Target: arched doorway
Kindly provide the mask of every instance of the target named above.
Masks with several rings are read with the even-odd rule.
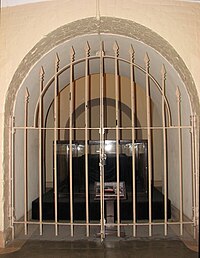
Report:
[[[29,111],[29,113],[28,120],[23,120],[23,116],[22,118],[21,113],[19,106],[21,104],[20,99],[20,98],[24,98],[21,96],[24,96],[24,91],[23,87],[28,84],[24,84],[24,85],[20,90],[18,93],[18,97],[15,108],[16,113],[15,117],[16,123],[13,128],[16,133],[15,134],[15,143],[13,140],[13,145],[15,145],[17,151],[20,150],[16,147],[19,146],[20,146],[22,141],[20,140],[24,139],[24,142],[26,142],[26,137],[29,137],[28,142],[29,145],[30,143],[31,149],[31,158],[34,165],[39,163],[41,164],[39,160],[39,159],[43,160],[41,158],[42,152],[42,148],[39,152],[41,151],[40,155],[38,155],[38,150],[39,150],[37,145],[38,143],[39,141],[37,133],[38,133],[37,128],[34,133],[30,131],[34,131],[34,126],[32,126],[34,123],[32,124],[30,123],[31,126],[26,126],[25,127],[24,121],[29,121],[28,122],[32,121],[33,123],[33,116],[35,108],[34,108],[35,106],[31,104],[36,102],[38,98],[36,97],[39,96],[39,87],[37,87],[35,83],[35,85],[32,89],[28,89],[29,93],[31,97],[29,101],[30,103],[27,107]],[[180,126],[175,123],[174,124],[179,127],[179,129],[181,128],[181,132],[183,129],[188,132],[186,133],[187,135],[184,139],[185,139],[185,143],[183,144],[188,145],[186,144],[190,141],[189,138],[191,137],[187,136],[190,134],[188,134],[189,130],[193,128],[190,124],[189,120],[192,113],[190,108],[191,107],[188,108],[188,102],[190,106],[190,103],[187,93],[184,89],[184,85],[182,81],[181,80],[181,85],[179,86],[182,98],[182,100],[186,101],[187,105],[186,106],[182,106],[182,113],[187,114],[185,117],[186,117],[186,120],[183,122],[182,120],[182,124],[180,128]],[[34,185],[33,188],[28,187],[29,194],[28,195],[28,199],[32,200],[31,201],[35,198],[37,198],[38,192],[39,192],[40,192],[40,196],[43,194],[41,189],[38,191],[37,187],[42,188],[41,185],[42,186],[41,181],[36,187],[36,183],[34,188]],[[172,103],[176,103],[176,100],[179,99],[179,91],[177,91],[178,96],[176,98],[176,96],[173,92],[173,95],[171,89],[168,88],[169,92],[166,92],[166,95],[169,94],[168,103],[169,101],[169,106],[172,107],[173,105],[173,110],[176,110]],[[26,159],[24,155],[21,163],[16,165],[15,168],[16,175],[17,175],[15,183],[18,184],[18,179],[20,179],[20,171],[21,171],[25,170],[22,168],[26,166],[26,164],[23,163]],[[106,38],[105,40],[103,40],[105,45],[107,49],[105,51],[106,55],[110,56],[114,53],[113,49],[113,45],[115,41],[113,40],[111,44],[112,45],[111,47],[108,39],[106,42]],[[19,213],[17,216],[17,220],[14,219],[14,224],[19,222],[16,221],[20,218],[20,214],[20,212],[23,217],[24,210],[25,210],[23,202],[19,202],[18,204],[17,202],[17,207],[16,211],[19,212]],[[77,62],[77,66],[75,72],[77,72],[77,74],[74,73],[75,80],[82,76],[87,77],[83,75],[85,70],[84,67],[79,66]],[[106,74],[114,74],[115,76],[115,66],[105,62],[105,68],[107,69],[105,73]],[[140,86],[145,88],[146,83],[146,79],[139,72],[136,79],[137,83],[139,81],[141,82],[137,84],[141,85]],[[48,98],[52,100],[52,99],[54,95],[53,91],[47,91],[47,95],[45,95],[44,104],[44,106],[47,105],[46,107],[48,107],[49,100],[48,99]],[[152,101],[151,99],[152,104],[154,103],[156,107],[155,110],[159,111],[159,104],[161,104],[160,107],[162,106],[162,101],[159,102],[158,98],[156,98],[157,94],[153,94],[154,98],[152,96]],[[36,181],[35,182],[38,180],[39,174],[37,177],[37,173],[31,171],[35,171],[34,170],[33,166],[29,166],[31,167],[29,171],[30,172],[29,175],[31,175],[31,179],[30,180],[29,178],[29,182],[33,180],[32,179]],[[120,67],[119,71],[122,71],[124,69],[124,70],[122,74],[125,77],[130,78],[131,73],[129,73],[130,69],[131,68],[125,69],[123,68],[123,65],[119,64]],[[162,123],[162,117],[161,113],[158,112],[156,116],[155,114],[154,117],[159,118],[156,123],[158,123],[159,124],[154,124],[155,126],[156,127],[161,125],[162,128],[163,121]],[[155,222],[150,220],[150,223],[148,220],[147,224],[143,225],[144,226],[146,225],[149,229],[149,235],[151,235],[151,231],[154,223]],[[122,45],[121,46],[120,40],[119,41],[117,36],[115,37],[117,42],[120,47],[119,47],[119,51],[123,49],[125,49],[129,50],[130,44],[128,47],[124,47],[124,45],[123,43]],[[145,71],[145,66],[143,60],[143,59],[145,55],[140,55],[143,57],[139,57],[138,60],[138,65],[141,65]],[[45,74],[44,80],[47,80],[47,78],[51,78],[52,73],[53,74],[55,75],[55,74],[45,69],[45,67],[44,66]],[[93,56],[96,56],[97,59],[99,59],[99,53],[98,53],[100,49],[95,47],[96,48],[92,48],[92,46],[89,47],[94,51]],[[178,205],[180,204],[178,200],[179,197],[178,197],[181,192],[181,189],[178,193],[177,191],[177,196],[173,197],[174,198],[173,202],[177,204],[177,207],[181,207]],[[98,72],[99,66],[97,70],[95,70],[96,69],[95,65],[91,65],[90,69],[95,69],[92,71],[91,70],[89,74],[94,74],[95,72],[99,74],[99,70]],[[159,74],[160,70],[159,68],[156,73],[154,69],[154,72],[151,74],[155,75],[156,79],[159,78],[163,78],[164,81],[164,77],[159,77],[158,72]],[[173,146],[173,143],[171,146],[171,150],[173,151],[177,150],[176,151],[177,154],[179,151],[179,149],[176,149],[177,144],[176,146],[175,141]],[[171,155],[169,150],[168,155],[170,156],[167,158],[172,160],[168,163],[172,164],[174,160],[173,161],[174,157],[171,152]],[[17,193],[18,198],[20,198],[20,193],[23,197],[21,199],[23,200],[25,197],[24,192],[25,194],[25,192],[21,187],[22,192]],[[186,171],[188,168],[188,171],[192,172],[189,167],[191,166],[191,162],[189,161],[185,169]],[[153,50],[151,54],[150,55],[151,49],[150,52],[148,51],[147,51],[150,56],[150,60],[152,60],[152,55],[156,60],[157,55],[154,56],[152,53],[154,52]],[[130,54],[128,50],[126,53],[127,57],[123,59],[126,60],[129,62],[130,62],[129,56]],[[170,75],[172,70],[171,71],[170,65],[165,63],[167,63],[167,62],[161,58],[162,60],[170,71]],[[190,197],[191,197],[190,200],[187,200],[190,204],[193,197],[192,196],[195,193],[190,190],[188,191],[191,193]],[[173,134],[173,132],[170,136],[170,133],[167,138],[168,142],[171,136],[171,143],[172,142],[174,141],[172,140],[174,136]],[[179,220],[175,222],[180,226],[181,229],[183,223],[182,222],[182,221],[178,219]],[[120,233],[120,229],[119,229],[121,226],[119,222],[119,217],[117,225],[118,229],[118,234]],[[168,221],[166,224],[166,214],[165,217],[165,221],[163,225],[165,226],[165,231],[167,226],[168,228]],[[185,152],[184,156],[185,155],[188,156],[188,153],[191,154],[192,148],[189,144],[190,148],[191,147],[189,152]],[[26,227],[29,222],[25,220],[24,221],[22,224]],[[164,133],[161,128],[161,133],[160,139],[164,139],[163,136]],[[140,43],[136,41],[133,43],[135,43],[134,48],[137,48],[137,44],[140,45]],[[121,201],[119,197],[118,198],[118,209],[119,211],[120,203]],[[59,223],[52,222],[54,223],[52,225],[56,227],[57,229]],[[173,181],[177,183],[178,181],[179,175],[177,172],[177,178]],[[146,125],[146,128],[142,128],[147,131],[149,127],[151,132],[151,125],[150,127]],[[39,223],[40,226],[41,224],[41,228],[45,223],[40,220]],[[66,74],[68,78],[68,81],[69,83],[70,73],[68,68],[68,75]],[[130,130],[132,135],[132,124],[129,129],[122,129],[124,130]],[[135,226],[133,222],[133,224],[130,225],[134,227],[133,228],[138,226],[135,221]],[[76,48],[75,44],[71,44],[73,45],[75,50],[78,49],[80,49],[81,47]],[[27,132],[26,130],[24,131],[28,134],[24,134],[23,131],[25,128],[29,130]],[[174,121],[179,121],[175,119],[177,118],[174,112]],[[162,85],[162,79],[157,79],[160,80],[159,86],[160,85]],[[178,128],[174,128],[173,125],[170,129],[177,129],[177,133],[178,132]],[[71,223],[73,224],[67,225],[70,226],[71,228],[76,224]],[[44,109],[40,111],[46,112],[47,109],[45,107]],[[115,59],[115,55],[113,55],[113,63],[114,64]],[[40,82],[42,82],[43,72],[41,74],[41,78]],[[110,130],[116,130],[116,125]],[[39,126],[40,132],[43,130],[41,126]],[[103,129],[103,127],[99,126],[98,129],[99,130]],[[157,164],[157,162],[153,162],[154,166],[158,165]],[[115,133],[115,139],[116,143],[117,141],[116,137],[117,133]],[[118,77],[122,75],[118,74],[118,72],[116,77]],[[69,127],[73,130],[76,130],[71,126]],[[103,231],[103,229],[105,225],[101,224]],[[26,183],[24,181],[24,190],[25,188]],[[80,53],[78,53],[80,55],[84,52],[80,51]],[[61,63],[63,59],[62,60],[59,53],[59,58],[61,59]],[[167,127],[166,127],[164,131],[167,131],[168,129]],[[89,223],[87,224],[86,222],[87,226],[86,224],[87,228],[88,226],[90,227]],[[157,138],[159,137],[154,137],[155,140],[159,139]],[[172,189],[174,189],[174,187],[175,186],[171,185]],[[84,45],[86,44],[85,42],[88,40],[84,40]],[[146,63],[148,63],[148,57],[146,60]],[[120,62],[121,62],[117,57],[116,59]],[[174,75],[170,76],[174,79]],[[24,109],[26,109],[26,105],[24,105]],[[17,153],[17,155],[21,156],[21,154]],[[183,160],[183,157],[179,156],[181,157],[179,158]],[[194,221],[192,218],[192,223],[193,225]],[[79,60],[78,56],[76,60],[76,61]],[[52,127],[51,129],[53,130],[56,129]],[[52,84],[54,81],[54,79],[52,79]],[[99,137],[99,141],[102,142],[100,138]],[[151,193],[149,192],[149,196],[151,196]],[[29,149],[28,153],[30,154],[30,150]],[[89,43],[92,45],[90,41],[89,39]],[[25,144],[24,146],[25,150],[26,148]],[[151,191],[151,187],[148,189],[150,189],[149,191]],[[155,85],[157,82],[154,81]],[[73,144],[72,141],[70,146]],[[56,156],[57,155],[54,155],[54,159]],[[111,51],[113,53],[110,55]],[[67,83],[67,82],[65,82],[65,86]],[[46,97],[48,95],[49,93],[49,97]],[[100,134],[100,135],[102,138],[102,134]],[[26,177],[24,173],[24,178]],[[191,176],[190,178],[192,180],[193,180]],[[151,209],[149,205],[149,210]],[[54,213],[55,211],[57,209],[54,209]],[[85,56],[84,59],[83,61],[85,61]],[[42,137],[40,140],[41,140],[42,143]],[[31,144],[31,142],[34,143],[34,144]],[[191,186],[191,183],[188,184]],[[103,207],[103,202],[101,202],[102,204]],[[143,50],[143,54],[145,54],[144,52]],[[47,75],[49,72],[49,76]],[[104,105],[100,105],[101,107]],[[152,160],[151,158],[148,160]],[[167,192],[167,196],[168,198],[168,194]],[[76,51],[76,56],[77,54],[77,52]],[[56,162],[55,158],[54,161]],[[24,164],[23,166],[20,165]],[[108,35],[104,36],[107,37],[107,36]],[[84,47],[82,48],[83,50],[84,48]],[[137,50],[136,53],[138,53]],[[159,66],[162,67],[162,65]],[[111,70],[111,71],[109,70],[110,68]],[[165,72],[162,73],[165,74]],[[65,77],[64,75],[63,79]],[[73,82],[75,81],[73,80],[72,80]],[[28,97],[28,95],[25,96]],[[35,119],[36,121],[38,120],[36,119]],[[56,128],[58,128],[57,125]],[[102,148],[104,148],[103,145]],[[151,156],[151,154],[148,155]],[[40,156],[40,158],[37,157]],[[35,178],[35,179],[32,178],[36,177]],[[161,181],[164,182],[164,180]],[[165,189],[167,189],[166,186]],[[169,198],[170,200],[172,199],[170,198]],[[167,203],[166,200],[165,203]],[[190,211],[192,211],[191,208]],[[150,211],[149,215],[151,213]],[[103,216],[100,217],[103,218]],[[98,41],[99,43],[99,38]],[[62,78],[61,81],[63,80]],[[121,130],[120,128],[119,131]],[[31,147],[33,147],[34,145],[34,148]],[[102,155],[104,154],[103,152]],[[193,157],[192,154],[191,156]],[[178,165],[176,168],[177,169]],[[189,216],[190,217],[191,213]],[[72,43],[71,41],[70,43]],[[121,47],[122,46],[123,45],[123,47]],[[63,47],[62,49],[64,49]],[[147,49],[149,50],[149,48]],[[161,61],[160,63],[162,63]],[[131,81],[133,81],[132,79]],[[183,84],[183,88],[182,86]],[[146,92],[145,90],[144,92]],[[46,104],[45,103],[46,100]],[[21,122],[20,120],[21,118]],[[173,121],[173,119],[171,120]],[[169,122],[168,120],[167,122]],[[159,123],[160,121],[160,125]],[[171,123],[173,124],[173,122]],[[79,130],[81,130],[80,128]],[[137,130],[139,130],[138,128]],[[21,133],[20,131],[21,129]],[[170,130],[172,131],[174,130]],[[39,135],[41,135],[40,133]],[[36,142],[37,144],[35,144]],[[153,145],[155,145],[154,143]],[[149,149],[151,149],[150,147]],[[162,164],[164,164],[163,162]],[[169,182],[168,180],[167,182]],[[192,206],[191,204],[190,206]],[[20,210],[21,208],[21,212]],[[129,222],[128,224],[130,224]],[[124,39],[123,40],[124,42]],[[124,54],[123,55],[124,57]],[[62,65],[61,66],[62,68]],[[60,71],[60,68],[59,69]],[[175,74],[175,71],[174,72]],[[26,103],[27,105],[27,102]],[[186,107],[187,106],[187,109]],[[116,109],[117,111],[117,108]],[[45,113],[44,114],[45,116]],[[100,121],[99,122],[100,124]],[[66,128],[65,129],[66,131]],[[155,129],[156,131],[156,128]],[[181,137],[182,139],[182,136]],[[73,142],[73,139],[72,140]],[[14,155],[13,156],[14,158]],[[153,156],[154,158],[154,155]],[[14,166],[14,163],[13,164]],[[118,170],[119,172],[119,169]],[[182,185],[183,187],[183,184]],[[133,195],[134,197],[134,194]],[[165,195],[166,197],[166,194]],[[41,204],[41,201],[40,202]],[[72,208],[71,209],[72,211]],[[103,212],[102,213],[103,215]],[[118,213],[119,215],[119,212]],[[41,215],[40,216],[41,218]],[[181,216],[180,217],[181,219]],[[30,223],[31,225],[31,222]],[[139,226],[140,228],[140,225]],[[42,230],[41,231],[42,233]]]

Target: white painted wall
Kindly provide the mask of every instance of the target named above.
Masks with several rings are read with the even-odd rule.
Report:
[[[200,43],[200,5],[196,3],[191,3],[183,1],[167,0],[145,0],[141,1],[135,0],[125,1],[127,0],[103,0],[97,1],[91,0],[53,0],[39,3],[2,8],[1,13],[0,48],[0,97],[1,101],[0,112],[0,208],[0,231],[4,229],[4,216],[3,212],[4,198],[3,190],[4,188],[4,173],[8,173],[8,171],[4,171],[3,156],[4,105],[6,96],[6,93],[14,73],[22,60],[32,47],[49,33],[59,27],[70,22],[87,17],[93,17],[97,15],[98,11],[101,16],[109,16],[123,18],[132,20],[149,28],[156,32],[170,43],[180,55],[193,76],[199,95],[200,97],[200,74],[199,72],[200,62],[199,58],[200,54],[199,41]],[[99,8],[95,5],[98,1],[100,3]]]

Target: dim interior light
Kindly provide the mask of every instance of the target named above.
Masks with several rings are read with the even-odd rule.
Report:
[[[106,144],[105,147],[105,151],[107,151],[107,152],[111,151],[112,147],[112,144]]]

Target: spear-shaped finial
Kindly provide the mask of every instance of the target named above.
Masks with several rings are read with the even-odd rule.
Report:
[[[55,62],[55,70],[58,71],[59,67],[60,60],[59,57],[58,53],[56,53]]]
[[[147,70],[149,68],[150,64],[150,60],[148,55],[146,51],[144,58],[144,60]]]
[[[130,58],[132,61],[133,62],[134,62],[135,56],[135,51],[131,43],[129,50]]]
[[[104,48],[103,41],[100,41],[100,48],[98,52],[97,50],[96,56],[100,56],[98,57],[104,56]]]
[[[29,101],[29,99],[30,95],[27,87],[26,86],[25,93],[25,102],[28,103]]]
[[[71,62],[73,62],[75,57],[75,52],[73,46],[72,46],[70,50],[70,54]]]
[[[179,87],[177,86],[176,90],[177,102],[181,102],[181,93]]]
[[[45,72],[43,66],[41,66],[40,73],[40,79],[43,80],[44,80],[44,76]]]
[[[161,69],[161,74],[164,79],[166,79],[166,72],[165,65],[163,63]]]
[[[86,58],[87,57],[89,57],[90,53],[90,46],[87,40],[85,47]]]
[[[119,54],[119,47],[117,43],[117,41],[115,41],[113,47],[113,48],[116,58]]]
[[[162,82],[162,86],[163,96],[165,93],[165,86],[166,74],[166,70],[164,64],[162,64],[161,70]]]

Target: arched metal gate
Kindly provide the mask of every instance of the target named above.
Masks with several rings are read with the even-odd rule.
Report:
[[[40,77],[39,94],[34,110],[34,124],[30,124],[29,91],[25,89],[24,114],[21,122],[16,121],[14,116],[11,120],[11,147],[12,152],[11,165],[11,200],[12,208],[11,212],[13,235],[16,224],[23,224],[25,234],[28,234],[28,228],[30,224],[39,225],[41,236],[45,225],[53,225],[55,229],[55,235],[59,235],[59,228],[64,226],[69,229],[72,238],[74,234],[74,226],[84,226],[86,230],[85,234],[89,238],[91,227],[100,227],[99,235],[102,241],[111,230],[119,237],[124,235],[122,228],[132,228],[131,235],[136,238],[139,227],[148,226],[148,236],[153,236],[152,229],[156,226],[163,226],[165,236],[170,225],[178,225],[182,236],[184,225],[193,225],[195,230],[197,219],[196,215],[197,199],[197,166],[195,154],[197,150],[195,128],[195,115],[191,115],[191,124],[182,125],[181,116],[181,94],[178,86],[174,94],[176,101],[176,119],[172,119],[171,110],[166,93],[166,72],[164,64],[161,68],[160,78],[156,79],[150,73],[150,60],[146,52],[144,59],[144,68],[135,62],[135,53],[132,45],[129,50],[129,61],[119,56],[119,47],[116,41],[113,46],[113,55],[106,55],[102,42],[95,56],[90,56],[90,46],[86,42],[85,56],[78,60],[75,59],[75,50],[71,48],[70,56],[71,62],[59,69],[60,60],[57,54],[55,62],[55,72],[51,79],[45,84],[45,70],[41,68]],[[189,221],[184,220],[183,203],[184,205],[183,160],[183,144],[185,133],[191,138],[190,152],[191,156],[191,166],[192,190],[188,194],[192,197],[193,218]],[[44,200],[46,192],[45,177],[46,148],[45,141],[45,135],[50,129],[53,133],[52,141],[53,147],[53,157],[50,161],[53,165],[53,185],[52,196],[53,214],[51,219],[45,219],[45,210],[50,208],[45,208]],[[176,157],[174,166],[177,170],[178,186],[174,191],[178,191],[179,200],[177,209],[179,217],[174,221],[171,217],[171,203],[169,197],[168,188],[171,183],[169,176],[169,159],[170,145],[172,141],[176,141]],[[153,158],[155,146],[151,136],[158,131],[161,133],[162,144],[158,147],[162,154],[162,176],[163,180],[161,196],[161,206],[155,201]],[[82,127],[77,127],[74,118],[76,95],[74,78],[78,64],[84,64],[84,111],[84,121]],[[114,110],[114,125],[108,126],[106,120],[105,104],[107,100],[105,82],[105,65],[107,60],[111,60],[113,64],[114,92],[113,96]],[[91,66],[94,59],[98,64],[98,79],[99,85],[95,86],[98,91],[98,99],[99,113],[96,118],[98,126],[92,126],[90,120],[91,105],[90,88]],[[125,64],[129,72],[129,90],[126,95],[129,96],[130,124],[124,126],[121,116],[122,101],[121,96],[120,67]],[[59,79],[66,70],[69,75],[69,97],[66,101],[68,106],[67,126],[60,128],[60,120]],[[137,122],[136,102],[140,101],[136,96],[136,71],[140,71],[145,78],[144,92],[145,96],[144,104],[145,124],[141,125]],[[75,208],[76,199],[75,186],[77,178],[73,174],[78,161],[75,157],[82,147],[82,163],[84,174],[78,176],[84,178],[83,191],[80,197],[84,206],[82,211]],[[60,201],[61,196],[59,188],[60,177],[59,153],[60,149],[64,148],[64,153],[66,160],[64,170],[67,175],[68,199],[66,206],[60,206]],[[30,205],[34,200],[30,198],[29,190],[30,180],[29,166],[36,166],[36,184],[38,188],[37,211],[37,218],[33,218],[30,214]],[[23,185],[21,189],[23,195],[21,208],[24,212],[20,220],[14,215],[17,209],[15,200],[18,193],[17,166],[18,162],[22,162],[23,176]],[[151,91],[155,87],[161,99],[161,125],[153,125]],[[47,127],[44,116],[48,114],[45,102],[45,96],[50,90],[52,95],[53,127]],[[90,165],[91,167],[90,157],[92,148],[96,150],[92,153],[98,153],[98,170],[95,182],[91,181]],[[28,164],[33,162],[29,157],[33,143],[29,134],[34,131],[38,151],[32,155],[39,155],[36,164]],[[114,173],[112,179],[107,180],[106,167],[112,147]],[[18,136],[23,144],[23,157],[17,157],[20,144],[15,144]],[[142,167],[136,169],[139,163],[137,154],[142,149],[142,161],[143,171],[139,176]],[[140,199],[145,199],[146,218],[141,216],[143,207],[139,205]],[[91,210],[93,204],[99,216],[93,219]],[[69,210],[66,219],[60,217],[63,209]],[[77,140],[75,134],[79,131],[84,132],[81,140]],[[162,215],[158,220],[154,213],[157,208]],[[137,135],[143,129],[145,136],[140,140]],[[92,131],[98,132],[99,137],[91,139]],[[143,191],[139,192],[139,182],[140,178],[143,183]],[[77,220],[76,212],[84,213],[80,220]],[[114,136],[108,140],[107,131],[112,131]],[[63,131],[68,135],[68,140],[60,136]],[[169,136],[172,131],[177,131],[175,136]],[[129,136],[122,137],[122,133]],[[127,180],[126,173],[130,174]],[[124,162],[122,156],[126,158]]]

